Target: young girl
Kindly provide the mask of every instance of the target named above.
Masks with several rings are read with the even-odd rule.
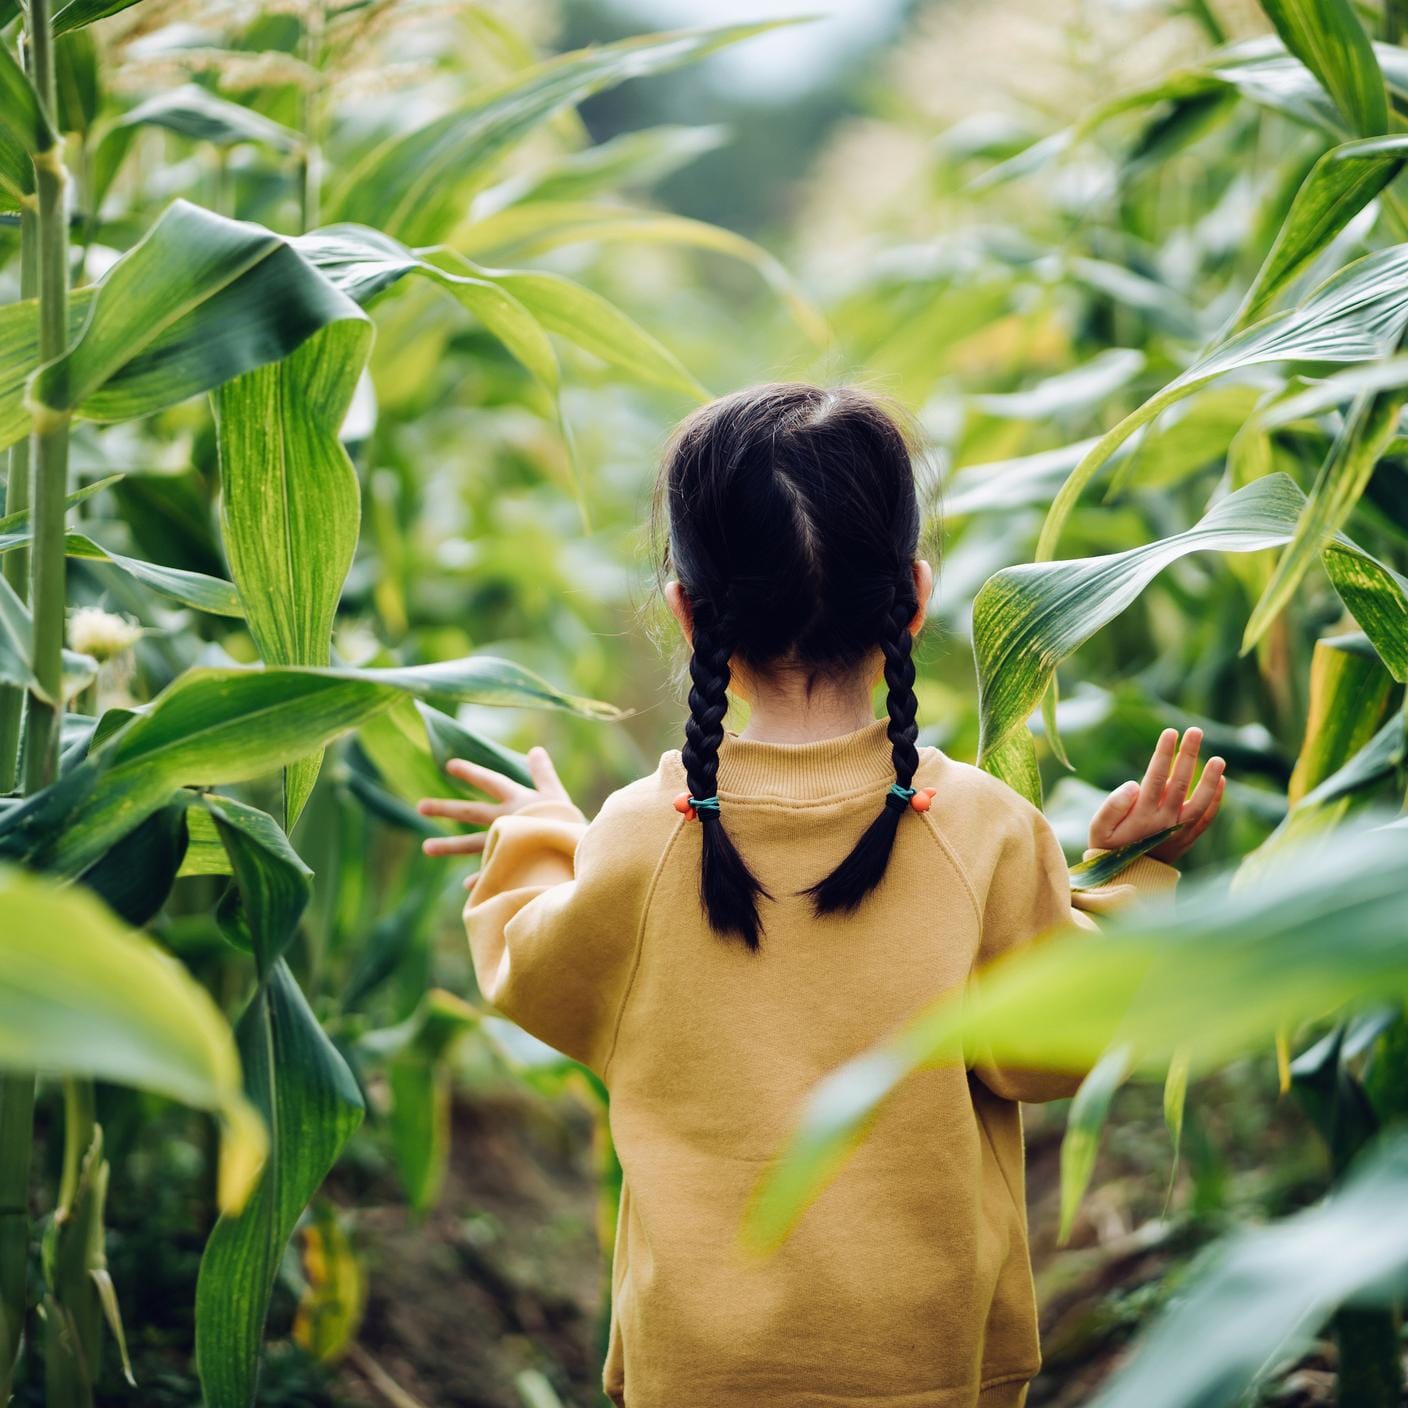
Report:
[[[462,760],[447,769],[497,802],[425,800],[422,813],[490,826],[488,831],[425,842],[430,854],[483,854],[464,917],[483,996],[524,1028],[599,1074],[611,1093],[610,1125],[624,1172],[604,1390],[627,1408],[1014,1408],[1040,1364],[1027,1243],[1019,1102],[1070,1095],[1076,1076],[987,1067],[928,1069],[900,1086],[857,1149],[772,1258],[757,1259],[737,1244],[744,1204],[815,1084],[987,963],[1062,924],[1176,881],[1170,865],[1212,821],[1223,791],[1223,761],[1211,758],[1190,797],[1201,734],[1164,731],[1142,782],[1124,784],[1091,823],[1091,847],[1112,849],[1180,822],[1175,834],[1105,889],[1072,895],[1062,851],[1043,814],[996,779],[931,747],[918,747],[911,645],[932,590],[932,570],[917,554],[921,523],[909,444],[892,416],[866,393],[781,383],[736,392],[689,416],[668,448],[655,499],[668,525],[666,598],[692,651],[684,747],[664,753],[655,772],[613,793],[590,825],[568,797],[541,747],[529,753],[534,789]],[[724,728],[729,688],[751,706],[742,733]],[[883,671],[886,717],[873,718],[872,690]]]

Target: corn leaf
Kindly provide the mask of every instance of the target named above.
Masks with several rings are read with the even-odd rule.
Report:
[[[235,888],[220,912],[222,927],[253,953],[261,981],[238,1029],[248,1096],[263,1116],[271,1137],[270,1155],[252,1196],[236,1217],[222,1217],[213,1230],[202,1259],[196,1294],[196,1356],[206,1402],[213,1408],[245,1408],[254,1401],[263,1330],[277,1267],[296,1223],[361,1118],[365,1107],[355,1078],[318,1023],[283,958],[311,894],[311,873],[271,817],[255,809],[219,797],[206,801],[229,858]]]
[[[1052,558],[1062,530],[1083,489],[1134,433],[1170,406],[1223,375],[1258,365],[1287,361],[1362,362],[1384,355],[1396,346],[1408,321],[1408,245],[1396,245],[1354,261],[1315,289],[1300,306],[1270,316],[1218,342],[1186,370],[1100,438],[1082,458],[1054,499],[1038,541],[1037,557],[1041,560]]]
[[[1289,539],[1304,498],[1289,477],[1277,473],[1258,480],[1221,500],[1190,530],[1122,553],[1101,557],[1019,565],[998,572],[983,585],[973,603],[973,642],[978,674],[981,737],[979,762],[986,767],[1037,706],[1059,662],[1131,604],[1158,573],[1189,551],[1248,552],[1279,544]]]
[[[1400,412],[1408,392],[1399,387],[1361,395],[1348,413],[1323,462],[1292,537],[1246,624],[1242,644],[1243,654],[1250,650],[1288,603],[1309,568],[1322,553],[1327,542],[1344,526],[1368,483],[1376,465],[1396,433]]]
[[[523,305],[548,331],[560,334],[579,347],[639,381],[684,394],[698,401],[708,400],[710,393],[679,361],[672,352],[606,298],[564,276],[552,273],[490,269],[471,266],[476,275],[496,285]]]
[[[73,339],[67,354],[33,374],[28,394],[38,403],[103,422],[149,414],[208,390],[248,370],[279,360],[328,323],[363,317],[356,306],[313,269],[284,238],[249,222],[229,220],[179,199],[167,208],[141,241],[119,259],[91,291],[77,290],[69,313]],[[0,319],[0,442],[10,444],[27,430],[28,417],[19,401],[36,357],[37,304],[30,300],[11,306]]]
[[[226,148],[243,142],[254,142],[282,152],[294,151],[302,144],[298,133],[246,106],[232,102],[194,84],[184,84],[170,91],[157,94],[124,113],[116,122],[117,127],[157,126],[189,138]]]
[[[1135,1346],[1132,1357],[1092,1401],[1092,1408],[1178,1408],[1191,1403],[1219,1408],[1245,1401],[1249,1390],[1277,1365],[1296,1360],[1334,1309],[1352,1298],[1356,1304],[1388,1304],[1408,1271],[1408,1221],[1401,1214],[1408,1191],[1408,1140],[1400,1132],[1366,1151],[1352,1167],[1343,1185],[1320,1204],[1271,1225],[1242,1230],[1220,1245],[1182,1284],[1179,1296]]]
[[[0,43],[0,189],[17,205],[34,187],[34,176],[31,158],[34,152],[54,139],[52,124],[32,83],[7,44]]]
[[[237,1030],[249,1098],[272,1131],[272,1147],[261,1179],[241,1212],[217,1221],[202,1258],[196,1293],[196,1360],[204,1396],[208,1408],[248,1408],[255,1400],[264,1325],[280,1259],[299,1217],[364,1115],[363,1099],[350,1070],[321,1028],[283,959],[278,960],[262,981]]]
[[[637,242],[691,248],[738,260],[754,269],[786,307],[800,329],[814,342],[825,346],[834,336],[825,316],[798,285],[782,263],[765,248],[727,228],[667,212],[639,210],[617,204],[580,201],[538,200],[513,206],[467,224],[453,235],[454,247],[471,258],[500,249],[513,248],[520,254],[533,254],[580,242],[632,243]]]
[[[1121,1047],[1105,1054],[1085,1078],[1072,1100],[1060,1152],[1060,1211],[1058,1243],[1064,1245],[1069,1238],[1080,1205],[1093,1173],[1101,1135],[1115,1092],[1124,1081],[1127,1073],[1128,1053]]]
[[[1364,637],[1348,636],[1316,640],[1311,662],[1308,712],[1303,740],[1287,790],[1287,800],[1293,807],[1345,764],[1371,740],[1389,706],[1393,680]]]
[[[1401,684],[1408,683],[1408,580],[1384,564],[1371,557],[1342,535],[1326,546],[1322,560],[1332,584],[1396,681]]]
[[[185,787],[211,787],[250,780],[287,766],[367,720],[406,694],[505,706],[557,708],[605,719],[619,716],[612,707],[563,693],[522,667],[491,657],[473,657],[428,665],[361,670],[337,668],[192,669],[181,676],[144,710],[101,738],[84,761],[52,785],[0,817],[0,857],[20,857],[41,868],[76,875],[93,863],[115,842]]]
[[[280,362],[260,367],[224,384],[215,396],[222,493],[220,526],[230,566],[252,636],[264,660],[271,665],[327,666],[334,616],[356,548],[360,521],[360,489],[356,472],[338,435],[371,345],[371,325],[362,314],[325,327]],[[322,756],[315,751],[285,771],[285,825],[292,827],[316,781]]]
[[[352,167],[329,199],[329,210],[337,219],[366,222],[412,244],[428,244],[444,238],[460,216],[467,186],[483,177],[496,158],[546,119],[626,79],[668,71],[776,26],[777,21],[634,37],[553,57],[474,97],[467,104],[411,132],[385,141]]]
[[[32,618],[28,607],[5,578],[0,576],[0,682],[43,695],[32,671],[33,645]],[[90,657],[65,649],[63,653],[63,697],[65,701],[79,693],[97,674],[98,662]]]
[[[553,346],[534,316],[504,289],[474,272],[474,266],[451,250],[437,249],[419,254],[376,230],[357,225],[346,224],[327,227],[294,240],[295,246],[316,268],[359,305],[364,305],[408,274],[415,273],[432,279],[454,297],[494,335],[557,403],[560,387],[560,372]]]
[[[1408,136],[1396,135],[1344,143],[1321,155],[1302,184],[1233,324],[1242,328],[1262,316],[1285,286],[1311,262],[1345,226],[1399,174],[1408,155]]]
[[[232,583],[205,574],[167,567],[109,551],[82,534],[67,534],[65,541],[65,553],[70,557],[106,564],[117,568],[161,594],[190,607],[212,614],[238,618],[245,613]],[[26,531],[0,534],[0,555],[30,545],[32,534]]]
[[[887,1042],[835,1070],[817,1087],[783,1156],[764,1177],[750,1204],[745,1234],[756,1247],[774,1246],[842,1163],[887,1094],[909,1073],[924,1066],[964,1060],[965,1052],[980,1047],[993,1061],[1035,1069],[1090,1070],[1115,1044],[1127,1045],[1131,1073],[1158,1078],[1178,1055],[1197,1073],[1270,1043],[1278,1029],[1372,1000],[1408,998],[1408,955],[1401,938],[1408,899],[1408,827],[1342,828],[1311,852],[1293,848],[1275,859],[1262,884],[1229,889],[1222,878],[1191,882],[1177,907],[1151,906],[1115,921],[1097,934],[1081,931],[1051,938],[985,970],[966,990],[946,993]],[[1335,944],[1325,944],[1326,926],[1333,926]]]
[[[149,1090],[218,1115],[223,1123],[219,1194],[222,1206],[234,1210],[245,1202],[265,1153],[265,1133],[260,1119],[241,1093],[239,1060],[231,1031],[210,996],[183,968],[153,942],[122,924],[95,898],[78,889],[63,889],[17,870],[0,870],[0,902],[6,921],[0,928],[0,1067],[99,1079]]]
[[[1374,136],[1387,131],[1388,111],[1384,81],[1369,38],[1359,21],[1349,0],[1263,0],[1262,6],[1289,51],[1304,63],[1329,93],[1349,127],[1363,136]]]

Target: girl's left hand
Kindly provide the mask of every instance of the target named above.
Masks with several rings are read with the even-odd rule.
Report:
[[[1188,792],[1195,771],[1203,735],[1201,728],[1189,727],[1180,743],[1177,729],[1163,730],[1142,782],[1128,782],[1110,795],[1091,821],[1089,843],[1093,849],[1110,850],[1129,845],[1172,826],[1180,828],[1147,854],[1168,864],[1181,857],[1205,831],[1217,813],[1225,790],[1225,761],[1219,757],[1210,758],[1191,797]]]
[[[424,816],[441,817],[459,823],[488,827],[497,818],[511,814],[532,802],[543,800],[571,801],[546,750],[537,745],[527,753],[526,762],[535,786],[528,787],[503,774],[463,759],[450,759],[444,767],[448,774],[498,800],[494,803],[445,798],[423,798],[416,809]],[[429,837],[422,842],[424,854],[435,856],[479,854],[484,850],[487,837],[486,830],[467,834]],[[465,882],[468,889],[478,876],[472,875]]]

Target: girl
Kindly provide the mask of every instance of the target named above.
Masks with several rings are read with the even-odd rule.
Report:
[[[1124,784],[1091,823],[1091,847],[1114,848],[1178,823],[1174,836],[1123,871],[1120,884],[1072,895],[1061,849],[1043,814],[996,779],[918,742],[911,645],[931,593],[909,443],[892,416],[866,393],[781,383],[736,392],[690,415],[671,440],[657,487],[655,519],[667,521],[666,598],[692,651],[684,747],[664,753],[655,772],[613,793],[590,825],[565,792],[544,749],[529,753],[534,789],[464,761],[447,769],[497,802],[423,801],[420,811],[490,829],[424,843],[431,854],[483,854],[464,918],[483,996],[526,1029],[596,1072],[611,1091],[610,1125],[624,1172],[604,1390],[627,1408],[1016,1408],[1040,1362],[1026,1231],[1019,1102],[1070,1095],[1078,1077],[986,1066],[933,1069],[910,1078],[882,1109],[865,1139],[773,1258],[754,1259],[737,1246],[743,1206],[815,1083],[986,964],[1056,927],[1176,880],[1170,865],[1213,820],[1223,791],[1223,761],[1211,758],[1190,797],[1201,734],[1164,731],[1142,782]],[[751,706],[741,733],[724,728],[730,688]],[[886,717],[873,718],[872,687],[884,673]]]

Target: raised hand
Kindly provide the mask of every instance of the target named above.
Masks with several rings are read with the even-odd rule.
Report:
[[[558,777],[550,756],[544,748],[536,746],[528,752],[526,762],[535,786],[528,787],[503,774],[463,759],[450,759],[445,766],[447,774],[498,800],[485,802],[446,798],[422,798],[418,804],[419,814],[487,828],[497,818],[511,814],[531,802],[549,799],[570,802],[570,798]],[[425,854],[433,856],[481,854],[486,845],[487,830],[467,834],[430,837],[423,841],[422,848]],[[465,882],[466,889],[471,888],[478,875],[470,875]]]
[[[1167,728],[1160,736],[1142,782],[1129,781],[1111,793],[1091,822],[1089,846],[1106,851],[1134,843],[1159,831],[1178,825],[1179,829],[1147,854],[1168,863],[1183,856],[1210,824],[1220,807],[1225,787],[1225,760],[1216,756],[1209,759],[1191,796],[1189,792],[1203,736],[1201,728],[1189,727],[1180,743],[1177,729]]]

